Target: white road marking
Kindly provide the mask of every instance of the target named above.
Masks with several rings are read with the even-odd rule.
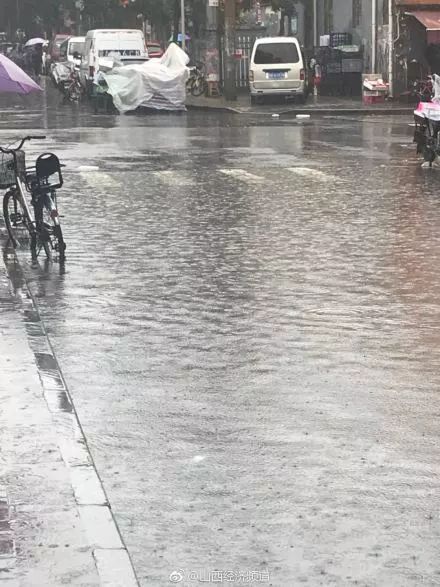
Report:
[[[87,172],[80,172],[81,178],[91,187],[96,189],[103,188],[118,188],[121,186],[121,182],[117,181],[107,173],[92,171]]]
[[[220,169],[220,172],[225,175],[232,177],[240,181],[247,183],[264,183],[266,180],[262,177],[252,173],[246,171],[242,169],[230,168],[232,169]]]
[[[99,166],[85,165],[78,167],[78,171],[83,172],[99,171]]]
[[[197,463],[201,462],[206,459],[206,456],[202,455],[196,455],[193,459],[194,462]]]
[[[313,168],[303,167],[291,167],[287,170],[298,175],[311,179],[315,179],[321,181],[331,181],[340,180],[340,178],[335,176]]]
[[[156,177],[161,181],[171,187],[188,186],[195,185],[196,181],[191,177],[190,177],[180,170],[162,170],[152,172],[152,175]]]

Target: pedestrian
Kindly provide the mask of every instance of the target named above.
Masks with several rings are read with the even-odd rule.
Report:
[[[34,74],[37,79],[40,77],[42,68],[43,58],[43,44],[38,44],[34,46],[32,56],[32,65]]]

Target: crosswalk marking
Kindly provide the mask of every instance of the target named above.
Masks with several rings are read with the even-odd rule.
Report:
[[[104,188],[113,188],[120,187],[121,183],[113,178],[108,173],[97,171],[92,171],[88,172],[84,171],[80,173],[81,178],[91,187],[96,189],[101,187]]]
[[[335,176],[313,168],[303,167],[289,167],[287,171],[294,173],[303,177],[306,177],[310,179],[315,179],[321,181],[333,181],[341,179]]]
[[[265,178],[261,176],[248,172],[242,169],[232,168],[234,169],[220,169],[220,172],[225,175],[246,183],[265,183]]]
[[[174,186],[190,186],[195,184],[197,182],[191,177],[190,177],[180,170],[161,170],[152,172],[153,177],[154,176],[171,187]]]
[[[149,172],[149,177],[153,176],[157,181],[170,187],[193,186],[197,185],[198,180],[187,172],[177,169],[175,170],[160,170]],[[241,168],[219,168],[216,172],[224,177],[228,177],[239,182],[251,185],[259,185],[266,184],[268,180],[267,173],[270,179],[273,170],[269,169],[260,175]],[[101,171],[79,171],[80,176],[86,183],[90,187],[97,189],[112,190],[121,187],[122,183],[119,179],[115,179],[112,174]],[[295,166],[291,167],[277,168],[277,179],[280,180],[280,172],[292,174],[305,178],[311,181],[328,182],[341,181],[341,178],[316,168]]]

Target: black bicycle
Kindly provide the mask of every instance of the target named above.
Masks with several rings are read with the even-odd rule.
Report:
[[[205,67],[202,62],[198,62],[194,67],[190,68],[190,75],[186,83],[187,92],[191,94],[196,97],[200,96],[208,91],[208,85],[205,74]]]
[[[45,136],[29,136],[22,139],[18,147],[14,148],[6,148],[0,147],[0,188],[7,190],[3,199],[3,215],[10,240],[15,248],[29,244],[33,259],[37,258],[43,250],[48,260],[57,255],[60,261],[64,261],[66,248],[61,227],[57,204],[57,189],[61,188],[63,184],[60,161],[56,155],[49,153],[44,153],[37,158],[34,168],[26,168],[25,159],[25,154],[22,148],[25,142],[34,139],[45,139]],[[30,207],[27,200],[26,191],[30,194]]]

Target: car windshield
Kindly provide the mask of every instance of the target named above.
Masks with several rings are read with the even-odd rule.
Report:
[[[80,54],[82,54],[84,46],[84,42],[71,42],[69,48],[69,54],[72,55],[76,52]]]
[[[299,56],[297,48],[294,43],[282,42],[276,43],[260,43],[257,47],[255,54],[254,61],[255,64],[280,64],[299,63]]]

